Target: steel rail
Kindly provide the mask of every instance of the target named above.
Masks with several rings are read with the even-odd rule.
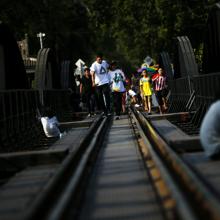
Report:
[[[74,169],[71,175],[71,178],[66,185],[59,199],[57,199],[56,203],[46,219],[51,220],[56,220],[65,219],[65,212],[68,208],[71,200],[72,200],[74,196],[77,192],[77,190],[80,186],[81,181],[88,162],[95,148],[101,144],[107,128],[107,118],[105,118],[101,123],[101,124],[92,138],[87,148],[79,162],[77,166],[75,171]]]
[[[148,138],[148,134],[147,136],[144,127],[146,128],[145,118],[144,118],[142,114],[138,111],[133,110],[132,112],[132,116],[135,121],[138,128],[139,133],[145,145],[148,149],[152,158],[160,172],[167,186],[168,186],[173,198],[176,202],[176,208],[178,212],[178,214],[183,218],[181,219],[193,220],[197,220],[197,219],[193,212],[188,204],[188,202],[184,195],[175,183],[169,169],[165,166],[163,161],[157,153],[154,147]],[[151,132],[155,132],[152,129]]]
[[[212,220],[220,219],[220,204],[219,200],[206,186],[206,185],[192,169],[178,156],[176,152],[172,150],[169,146],[156,131],[149,121],[142,113],[133,108],[132,107],[132,111],[135,116],[137,124],[142,134],[142,136],[149,147],[149,150],[153,158],[156,162],[158,166],[161,170],[161,174],[164,178],[170,188],[172,194],[176,202],[177,209],[183,219],[214,219]]]
[[[70,180],[73,173],[77,168],[81,160],[82,156],[86,151],[91,142],[91,139],[97,131],[102,124],[103,118],[101,114],[89,128],[85,137],[75,148],[64,160],[57,172],[50,180],[46,186],[41,194],[34,200],[29,209],[25,211],[24,216],[22,216],[22,220],[32,220],[47,219],[48,212],[55,203],[61,196],[66,184],[68,185],[69,180]],[[109,119],[103,120],[105,121]]]

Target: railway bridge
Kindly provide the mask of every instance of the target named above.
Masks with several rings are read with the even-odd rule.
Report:
[[[36,67],[32,69],[31,65],[24,65],[17,44],[7,26],[0,24],[0,162],[0,220],[67,219],[93,220],[128,219],[182,219],[186,220],[197,219],[220,219],[220,172],[218,167],[220,163],[218,158],[214,160],[207,157],[200,143],[199,131],[201,123],[208,108],[213,103],[220,84],[220,67],[219,63],[220,47],[220,21],[219,17],[220,9],[217,4],[209,15],[207,35],[204,43],[203,60],[203,72],[199,71],[190,41],[187,36],[179,36],[174,40],[175,48],[174,73],[171,67],[170,55],[165,50],[159,53],[159,63],[165,70],[167,74],[170,93],[168,98],[169,108],[167,113],[162,115],[156,114],[149,115],[140,108],[129,106],[128,113],[119,120],[115,120],[112,116],[105,117],[101,114],[86,119],[84,112],[78,110],[78,99],[74,92],[71,61],[67,60],[57,64],[53,51],[49,48],[43,48],[38,53]],[[62,139],[45,137],[38,115],[45,115],[46,108],[50,108],[59,120],[61,129],[67,133]]]

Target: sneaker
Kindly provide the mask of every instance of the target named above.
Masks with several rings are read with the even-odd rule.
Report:
[[[135,104],[135,107],[140,107],[140,105],[139,104]]]
[[[67,132],[65,130],[62,134],[61,132],[59,136],[60,138],[60,139],[67,135]]]
[[[120,116],[116,116],[115,119],[115,120],[119,120],[120,118]]]

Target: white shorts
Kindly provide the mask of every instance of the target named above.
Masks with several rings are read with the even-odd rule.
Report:
[[[134,91],[130,89],[128,92],[128,94],[132,97],[136,96],[137,95]]]

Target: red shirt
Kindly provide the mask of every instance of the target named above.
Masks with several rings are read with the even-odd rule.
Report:
[[[156,91],[160,91],[164,89],[165,89],[166,85],[166,77],[163,76],[158,73],[159,74],[155,74],[152,78],[152,79],[154,86],[154,90]]]

